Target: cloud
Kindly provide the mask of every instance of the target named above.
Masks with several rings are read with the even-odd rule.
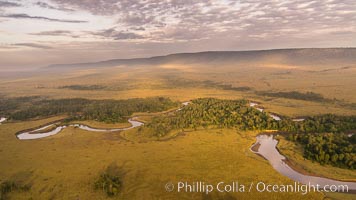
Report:
[[[115,34],[114,35],[114,39],[117,40],[135,39],[143,39],[144,37],[140,35],[134,33],[128,32],[119,32]]]
[[[274,48],[356,46],[356,0],[193,0],[82,0],[34,0],[26,4],[22,1],[10,1],[25,5],[20,8],[16,8],[17,12],[26,14],[15,14],[6,18],[15,18],[19,20],[12,20],[0,18],[8,21],[1,28],[8,33],[0,33],[4,41],[21,41],[21,33],[27,34],[36,30],[48,30],[42,32],[32,33],[27,42],[48,41],[47,36],[63,36],[67,38],[58,38],[51,37],[53,48],[69,60],[73,55],[73,59],[94,59],[99,60],[114,57],[118,55],[123,57],[138,56],[148,56],[180,52],[219,50],[241,50]],[[62,17],[56,16],[55,18],[84,19],[89,20],[87,24],[34,23],[22,29],[14,30],[16,24],[26,18],[58,22],[64,20],[42,17],[35,13],[44,13],[62,8],[68,8],[79,12],[60,13]],[[0,8],[7,12],[1,12],[0,16],[14,12],[11,8]],[[69,20],[73,23],[83,23],[83,21]],[[73,40],[78,36],[83,40]],[[69,44],[72,42],[77,42],[75,46]],[[20,34],[10,34],[19,31]],[[63,41],[69,42],[63,45]],[[75,57],[73,52],[77,52]]]
[[[48,46],[35,43],[16,43],[11,45],[16,46],[28,47],[40,49],[52,49],[52,47]]]
[[[113,14],[117,11],[119,10],[117,5],[115,4],[119,4],[120,1],[116,0],[87,0],[83,1],[71,0],[52,0],[52,2],[62,6],[68,6],[79,9],[86,10],[94,14],[109,15]],[[122,1],[126,1],[130,2],[128,0],[124,0]]]
[[[310,37],[319,37],[343,29],[348,26],[350,30],[345,30],[351,33],[356,31],[356,0],[328,0],[327,2],[319,0],[299,0],[295,1],[289,0],[246,0],[242,1],[228,0],[197,0],[193,1],[181,0],[164,0],[160,1],[152,0],[87,0],[83,1],[69,0],[48,0],[46,1],[37,1],[36,5],[50,9],[69,8],[89,12],[94,15],[109,17],[115,21],[112,26],[117,27],[115,31],[110,29],[94,31],[94,35],[100,35],[104,38],[110,38],[115,40],[128,39],[144,39],[156,42],[202,40],[206,39],[217,40],[228,37],[232,39],[240,38],[253,41],[273,39],[280,37],[288,37],[292,40]],[[21,14],[7,15],[13,18],[26,18],[75,23],[81,23],[85,21],[55,19]]]
[[[330,34],[337,35],[352,35],[350,34],[355,35],[356,35],[356,29],[355,31],[351,31],[345,30],[346,31],[341,30],[337,30],[337,31],[330,32]]]
[[[144,31],[147,30],[143,27],[131,27],[131,30],[140,31]]]
[[[52,31],[45,31],[34,33],[30,33],[30,35],[45,36],[65,36],[69,37],[76,38],[80,37],[80,35],[77,35],[70,31],[62,30],[56,30]]]
[[[20,4],[12,2],[6,1],[0,1],[0,8],[3,7],[17,7],[22,6]]]
[[[147,15],[143,13],[127,13],[129,14],[125,15],[121,18],[119,20],[120,23],[129,24],[131,26],[140,26],[154,22],[155,18],[155,16],[151,15]]]
[[[226,36],[259,39],[275,38],[281,36],[288,36],[292,38],[298,38],[309,35],[317,35],[319,29],[327,30],[332,28],[347,27],[356,27],[356,1],[352,0],[330,0],[326,1],[318,0],[299,0],[295,1],[287,0],[246,0],[242,1],[228,0],[197,0],[193,1],[173,0],[165,0],[161,1],[149,0],[103,0],[99,1],[95,0],[78,1],[72,0],[51,0],[59,5],[66,5],[87,11],[95,15],[106,15],[118,18],[116,26],[132,30],[136,27],[142,27],[153,41],[159,41],[176,38],[180,40],[199,40],[207,38],[215,39],[224,35]]]
[[[15,49],[18,47],[6,45],[0,45],[0,50],[10,50]]]
[[[64,7],[57,7],[49,4],[45,2],[41,2],[39,1],[34,4],[42,8],[51,9],[55,10],[66,11],[71,12],[76,10]]]
[[[140,39],[144,39],[145,37],[141,35],[131,32],[123,31],[119,31],[114,28],[110,28],[108,29],[102,30],[95,32],[91,32],[92,35],[95,35],[116,40],[127,40]]]
[[[70,31],[61,30],[57,30],[55,31],[45,31],[36,33],[32,33],[32,35],[45,35],[56,36],[67,35],[73,33]]]
[[[23,19],[33,19],[49,21],[56,22],[73,23],[85,23],[89,21],[77,20],[70,20],[60,19],[50,18],[39,16],[32,16],[25,14],[6,14],[4,15],[0,15],[0,17],[6,18]]]

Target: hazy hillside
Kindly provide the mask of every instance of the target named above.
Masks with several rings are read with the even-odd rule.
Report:
[[[39,70],[13,74],[0,74],[0,94],[4,96],[45,96],[53,98],[74,97],[96,99],[123,99],[140,97],[163,96],[183,100],[201,97],[246,98],[267,102],[276,112],[297,115],[317,110],[321,113],[333,112],[332,113],[352,114],[356,113],[355,107],[356,99],[355,91],[356,63],[356,48],[336,48],[332,49],[293,49],[253,51],[218,52],[184,53],[149,58],[127,59],[118,59],[94,63],[62,64],[52,65]],[[301,102],[297,99],[310,99],[315,97],[319,100]],[[308,92],[313,92],[308,96],[302,96]],[[328,105],[326,110],[324,104]]]
[[[356,66],[356,48],[329,48],[321,49],[317,49],[285,49],[269,50],[247,51],[217,51],[193,53],[187,53],[175,54],[164,56],[160,56],[148,58],[124,59],[117,59],[92,63],[60,64],[51,65],[47,68],[53,69],[68,68],[85,68],[106,67],[124,65],[159,65],[172,63],[179,64],[203,64],[224,66],[221,64],[233,64],[237,65],[246,64],[257,64],[261,65],[265,64],[269,65],[276,64],[285,65],[308,66],[328,67],[332,66],[336,67],[347,66]]]

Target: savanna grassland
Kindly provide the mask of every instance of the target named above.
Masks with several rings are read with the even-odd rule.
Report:
[[[272,119],[256,111],[251,112],[264,119],[266,123],[252,130],[249,126],[244,130],[239,126],[220,126],[218,120],[206,125],[199,124],[195,127],[178,126],[180,114],[174,114],[182,102],[205,98],[236,100],[242,99],[259,103],[266,111],[277,114],[284,119],[299,117],[317,116],[330,113],[334,115],[352,117],[356,115],[356,49],[304,49],[238,52],[209,52],[193,54],[181,54],[144,59],[116,60],[94,63],[49,66],[32,72],[0,74],[0,102],[21,102],[17,104],[9,103],[6,109],[0,110],[0,115],[11,118],[0,126],[0,182],[8,184],[10,189],[1,199],[164,199],[347,199],[353,199],[354,195],[340,194],[311,193],[304,195],[297,193],[260,193],[256,191],[241,193],[214,193],[208,194],[167,192],[164,187],[167,182],[188,181],[204,181],[209,183],[238,181],[243,184],[260,181],[276,184],[290,184],[294,182],[275,171],[266,160],[250,151],[256,135],[263,130],[281,128],[280,124],[270,123]],[[290,140],[281,134],[278,148],[290,161],[294,166],[304,173],[344,180],[356,180],[355,170],[305,159],[303,145]],[[66,128],[57,135],[37,140],[21,141],[16,138],[15,134],[22,130],[34,128],[53,121],[74,116],[70,121],[100,128],[128,127],[127,119],[134,116],[146,123],[145,126],[125,131],[99,133],[86,131],[72,127]],[[110,191],[96,186],[108,180],[115,186]],[[64,106],[63,101],[71,101],[78,101],[73,112]],[[163,121],[177,116],[177,126],[173,125],[176,121]],[[162,127],[168,131],[161,135],[157,134]],[[198,112],[193,111],[183,116],[193,116]],[[36,109],[37,114],[27,115]],[[349,127],[354,125],[351,120]],[[55,108],[52,113],[50,108]]]
[[[287,178],[280,175],[263,158],[252,153],[249,149],[254,140],[254,132],[238,132],[228,129],[205,130],[190,132],[168,140],[161,141],[136,142],[127,140],[118,133],[93,133],[73,128],[67,129],[55,136],[39,140],[29,141],[19,141],[14,136],[12,132],[44,123],[49,120],[42,120],[33,122],[6,124],[1,126],[1,177],[6,180],[12,180],[19,184],[31,184],[31,191],[14,191],[8,195],[13,199],[107,199],[105,193],[93,189],[95,180],[110,165],[115,163],[123,173],[122,177],[123,187],[119,199],[210,199],[199,193],[189,193],[165,192],[164,185],[170,181],[192,181],[201,180],[212,183],[222,181],[238,181],[246,184],[258,180],[273,183],[293,183]],[[235,198],[258,199],[274,198],[283,199],[287,198],[312,199],[323,198],[323,194],[313,193],[307,195],[295,194],[274,194],[253,192],[249,193],[235,193],[224,194],[227,199]],[[209,196],[223,198],[218,192]]]

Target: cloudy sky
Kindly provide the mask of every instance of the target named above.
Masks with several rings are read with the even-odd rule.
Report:
[[[19,67],[27,68],[43,66],[53,63],[87,62],[117,58],[124,58],[143,57],[183,52],[190,52],[219,50],[239,50],[285,48],[314,47],[356,47],[356,0],[218,0],[0,0],[0,68]]]

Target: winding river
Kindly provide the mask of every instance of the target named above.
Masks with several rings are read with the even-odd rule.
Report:
[[[38,129],[32,131],[24,132],[21,133],[16,135],[17,138],[21,140],[27,140],[38,139],[54,135],[58,133],[63,129],[67,127],[65,126],[59,126],[52,130],[47,132],[41,133],[35,133],[41,131],[55,125],[56,124],[51,124],[46,126],[45,126]]]
[[[264,112],[264,109],[259,107],[258,108],[259,104],[254,102],[250,102],[249,105],[251,107],[253,107],[261,112]],[[281,120],[281,117],[275,114],[269,114],[274,120],[279,121]],[[296,122],[300,122],[306,120],[303,118],[294,118],[296,119],[292,119],[292,121]]]
[[[347,185],[349,190],[356,190],[356,182],[349,182],[339,181],[331,179],[313,176],[305,175],[294,170],[285,162],[285,157],[279,153],[276,147],[278,140],[274,139],[273,135],[258,135],[256,138],[256,143],[251,147],[251,151],[262,156],[269,161],[273,168],[277,171],[283,175],[288,177],[293,180],[299,182],[303,184],[320,185],[320,187],[327,187],[331,185]],[[259,145],[258,150],[254,152],[253,148],[255,145]]]
[[[253,107],[261,112],[264,112],[264,109],[259,107],[258,108],[258,104],[253,102],[250,102],[250,107]],[[273,114],[269,114],[274,120],[279,121],[282,119],[277,115]]]
[[[280,173],[285,176],[295,181],[299,182],[303,184],[318,185],[322,187],[333,185],[347,185],[349,190],[356,190],[356,182],[347,182],[330,179],[321,177],[311,176],[305,175],[294,170],[285,162],[286,158],[280,154],[276,147],[278,143],[277,139],[274,139],[273,135],[258,135],[256,138],[256,143],[251,147],[251,151],[262,156],[269,161],[273,168]],[[249,107],[253,107],[263,113],[264,109],[259,107],[257,103],[251,102]],[[273,119],[278,121],[282,119],[274,114],[269,114]],[[303,118],[297,118],[291,120],[295,122],[300,122],[306,120]],[[253,147],[259,144],[258,150],[254,152]]]
[[[55,126],[55,124],[51,124],[46,126],[45,126],[35,130],[21,133],[17,134],[17,138],[21,140],[27,140],[38,139],[50,136],[57,134],[62,130],[68,126],[59,126],[52,130],[47,132],[41,133],[37,133],[48,128],[52,126]],[[138,127],[144,125],[144,123],[137,121],[133,119],[129,119],[128,121],[131,125],[131,126],[126,128],[106,129],[99,129],[80,124],[76,124],[68,125],[71,127],[76,127],[85,130],[95,132],[110,132],[127,130]]]
[[[47,125],[42,127],[35,130],[28,131],[17,134],[16,137],[20,140],[31,140],[43,138],[51,136],[57,134],[61,131],[67,127],[67,126],[59,126],[47,132],[40,132],[46,129],[56,125],[54,122],[53,124]],[[132,129],[143,125],[145,124],[141,122],[136,120],[136,118],[131,118],[127,121],[132,125],[130,127],[122,128],[106,129],[102,129],[90,127],[82,124],[73,124],[69,125],[70,127],[74,127],[82,129],[87,131],[98,132],[107,132],[122,131]],[[176,110],[177,111],[181,110],[184,106],[186,106],[191,102],[184,102],[182,107]]]

